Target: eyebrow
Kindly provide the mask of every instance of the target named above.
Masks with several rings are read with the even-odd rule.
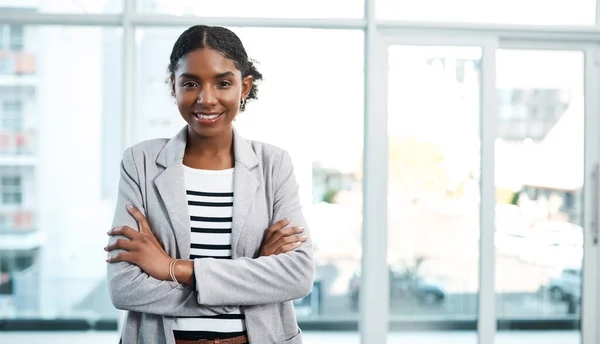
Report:
[[[220,73],[214,76],[214,79],[218,79],[230,76],[234,76],[235,75],[233,72],[229,71],[222,73]],[[191,79],[200,80],[201,78],[196,75],[189,73],[185,73],[180,74],[180,77],[183,77]]]

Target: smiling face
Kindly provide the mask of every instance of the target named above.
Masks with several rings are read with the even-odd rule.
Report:
[[[232,122],[239,113],[241,100],[247,97],[252,87],[252,77],[248,76],[243,79],[240,71],[232,60],[226,57],[218,51],[210,48],[203,48],[192,51],[179,60],[171,78],[172,89],[180,114],[194,132],[202,137],[212,137],[225,133],[232,128]]]

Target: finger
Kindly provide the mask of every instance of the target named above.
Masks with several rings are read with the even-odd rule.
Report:
[[[289,218],[285,218],[274,223],[270,226],[269,225],[268,231],[271,235],[272,234],[281,229],[285,227],[290,224],[290,220]]]
[[[268,247],[272,246],[283,237],[285,236],[292,235],[297,232],[301,232],[301,231],[300,227],[285,227],[287,228],[280,229],[265,238],[263,245],[263,247]]]
[[[150,232],[150,228],[146,218],[142,213],[141,211],[131,205],[128,205],[127,208],[131,215],[135,218],[138,223],[140,231],[140,232],[145,233],[146,233]]]
[[[120,252],[106,259],[106,262],[111,263],[115,263],[124,261],[128,262],[132,262],[133,255],[131,253],[124,251],[125,252]]]
[[[108,252],[112,251],[116,249],[120,249],[130,251],[134,249],[135,248],[135,244],[130,240],[126,239],[119,239],[114,242],[114,243],[110,244],[103,249]]]
[[[110,230],[108,233],[111,236],[119,235],[123,235],[128,238],[132,240],[137,236],[140,234],[135,230],[130,227],[126,226],[119,226],[121,227],[116,227]]]
[[[276,243],[283,238],[291,236],[302,233],[304,231],[304,227],[287,227],[282,229],[281,229],[272,235],[269,241],[272,244]]]
[[[285,237],[297,234],[300,234],[304,232],[304,227],[299,226],[296,226],[292,227],[287,227],[279,230],[279,231],[278,235],[281,237]]]
[[[276,254],[286,253],[295,249],[301,246],[302,243],[300,242],[292,242],[294,243],[287,244],[282,246],[273,253]]]
[[[159,249],[164,250],[162,246],[158,241],[158,240],[152,231],[149,224],[147,219],[141,211],[131,205],[128,205],[127,208],[134,217],[138,222],[138,226],[141,233],[147,235],[151,240],[153,245]]]
[[[296,242],[306,242],[308,239],[308,237],[304,235],[293,235],[289,236],[283,237],[276,242],[275,242],[273,246],[277,248]]]
[[[276,222],[267,228],[263,241],[265,244],[270,243],[271,243],[277,240],[278,239],[272,240],[273,236],[277,231],[286,226],[290,223],[290,218],[286,218],[284,219]]]

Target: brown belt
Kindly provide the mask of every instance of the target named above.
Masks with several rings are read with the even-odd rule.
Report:
[[[243,335],[244,336],[232,337],[234,338],[220,339],[213,339],[209,340],[205,339],[199,340],[176,340],[176,344],[247,344],[248,340],[247,336]]]

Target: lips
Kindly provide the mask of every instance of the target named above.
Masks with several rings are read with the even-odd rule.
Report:
[[[202,112],[194,112],[194,115],[198,118],[202,119],[206,119],[210,120],[211,119],[215,119],[219,116],[223,114],[224,113],[218,113],[212,112],[214,113]]]
[[[198,121],[203,124],[211,124],[216,122],[223,116],[224,112],[219,113],[215,112],[194,112],[193,114]]]

